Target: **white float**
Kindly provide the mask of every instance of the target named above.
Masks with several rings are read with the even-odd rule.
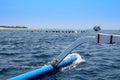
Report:
[[[111,43],[109,44],[116,43],[120,43],[120,35],[110,34],[98,33],[96,37],[97,39],[96,38],[98,44],[99,43]]]

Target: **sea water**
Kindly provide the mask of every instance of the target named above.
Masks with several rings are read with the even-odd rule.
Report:
[[[90,31],[91,32],[81,33],[70,33],[72,34],[66,33],[56,33],[34,32],[36,31],[30,32],[25,31],[5,30],[0,30],[0,80],[5,80],[8,78],[10,78],[29,71],[40,68],[41,67],[48,64],[49,62],[55,58],[60,54],[67,48],[69,47],[71,43],[72,43],[77,39],[81,37],[88,36],[92,36],[96,35],[96,32]],[[40,80],[120,80],[120,44],[108,44],[86,43],[81,45],[71,52],[75,54],[73,55],[77,55],[79,60],[71,65],[66,67],[67,68],[63,68],[57,72]],[[107,30],[103,31],[100,31],[104,33],[109,33],[120,34],[120,31],[118,30]]]

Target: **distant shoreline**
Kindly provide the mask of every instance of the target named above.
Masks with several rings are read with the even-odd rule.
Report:
[[[33,30],[41,30],[39,29],[27,28],[8,28],[0,27],[0,30],[24,30],[28,31]]]
[[[0,26],[0,28],[28,28],[25,26]]]
[[[27,30],[28,28],[29,27],[23,26],[0,26],[0,30]]]

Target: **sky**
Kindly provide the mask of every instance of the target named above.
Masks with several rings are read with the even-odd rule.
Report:
[[[103,29],[120,29],[120,0],[0,0],[0,25],[9,26],[26,26],[30,28],[48,28],[67,29],[91,29],[96,25],[102,26],[100,27]]]

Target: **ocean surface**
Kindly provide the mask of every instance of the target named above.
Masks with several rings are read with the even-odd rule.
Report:
[[[11,30],[0,30],[0,80],[5,80],[7,79],[26,72],[37,69],[43,66],[48,64],[49,62],[55,58],[60,54],[67,48],[77,39],[81,37],[89,36],[93,36],[96,35],[96,32],[91,31],[82,33],[70,33],[72,34],[66,33],[55,33],[35,32],[19,31]],[[91,44],[86,43],[81,45],[72,52],[80,55],[85,61],[83,63],[77,64],[73,64],[76,66],[74,67],[70,67],[62,70],[62,69],[56,72],[56,73],[39,80],[120,80],[120,44],[105,44],[89,43]],[[104,31],[100,31],[104,33],[109,33],[120,34],[120,30],[106,30]]]

